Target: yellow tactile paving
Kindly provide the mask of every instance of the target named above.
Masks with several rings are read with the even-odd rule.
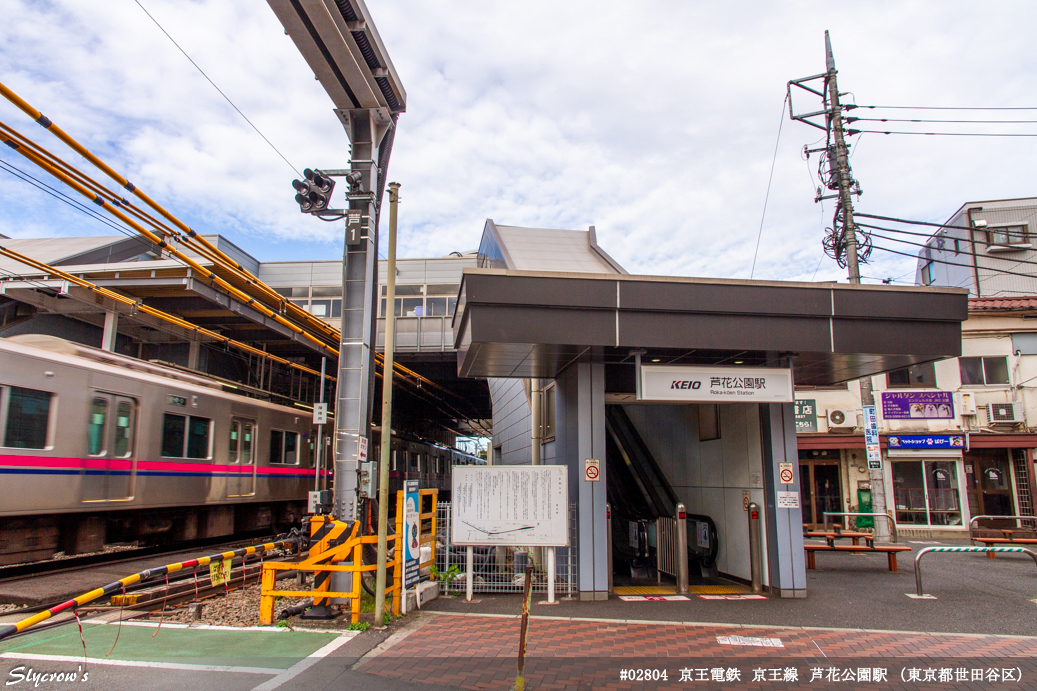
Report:
[[[655,586],[615,586],[613,590],[618,595],[667,595],[676,594],[676,585],[657,585]],[[689,591],[694,594],[737,594],[748,593],[749,589],[743,586],[732,584],[730,585],[694,585],[689,587]]]

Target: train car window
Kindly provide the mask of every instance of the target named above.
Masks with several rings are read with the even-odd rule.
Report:
[[[270,458],[270,463],[275,464],[290,464],[294,465],[298,464],[299,454],[298,437],[298,433],[276,430],[271,430]]]
[[[119,400],[116,407],[116,421],[114,445],[114,457],[125,458],[132,455],[133,445],[132,441],[135,403],[127,400]]]
[[[240,423],[236,420],[231,421],[228,455],[228,463],[238,463],[238,447],[240,432]]]
[[[191,416],[188,420],[187,451],[186,457],[194,459],[207,459],[209,456],[209,441],[211,425],[211,420],[207,418]]]
[[[4,446],[12,448],[45,449],[47,441],[51,399],[52,395],[46,392],[11,386],[8,391],[8,402],[4,441]]]
[[[88,427],[88,455],[97,456],[105,454],[105,436],[108,408],[108,399],[97,397],[91,401],[90,417]]]
[[[247,465],[252,464],[253,453],[254,423],[248,422],[244,422],[242,426],[241,453],[241,463]]]
[[[283,442],[284,432],[277,430],[271,430],[270,457],[270,463],[275,464],[281,464],[284,462],[283,457]]]
[[[284,462],[287,464],[298,464],[299,459],[298,444],[298,433],[286,432],[284,436]]]
[[[163,419],[163,426],[161,450],[162,457],[180,458],[184,456],[184,449],[186,417],[169,413],[165,413]]]

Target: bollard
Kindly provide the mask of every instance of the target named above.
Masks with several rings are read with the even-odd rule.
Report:
[[[525,569],[525,575],[523,605],[520,634],[517,674],[514,687],[515,691],[524,691],[524,659],[526,650],[528,635],[528,622],[531,603],[532,587],[533,566],[530,562]]]
[[[678,503],[676,508],[677,530],[677,567],[678,593],[683,595],[689,593],[689,574],[688,551],[687,528],[686,511],[683,503]]]
[[[749,536],[751,583],[751,589],[753,593],[759,593],[763,591],[762,580],[762,563],[759,506],[754,502],[749,505],[748,513],[749,525]]]
[[[606,517],[607,549],[608,593],[613,594],[613,556],[612,552],[613,548],[612,523],[611,510],[610,503],[606,503]],[[571,584],[572,576],[572,570],[570,566],[567,577]],[[571,552],[571,546],[569,551]]]

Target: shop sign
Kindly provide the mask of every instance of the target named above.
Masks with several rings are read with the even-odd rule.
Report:
[[[951,392],[937,391],[927,392],[883,392],[881,396],[883,417],[888,420],[913,419],[954,419],[954,413],[953,396]]]
[[[864,405],[863,410],[865,442],[869,469],[877,470],[881,469],[881,452],[877,424],[876,406],[872,405]]]
[[[801,399],[794,402],[794,410],[796,433],[813,433],[818,432],[816,410],[816,399]]]
[[[679,401],[726,403],[737,402],[794,402],[791,371],[787,368],[763,368],[642,365],[640,374],[642,383],[640,400]]]
[[[887,447],[893,449],[965,449],[965,435],[887,435]]]

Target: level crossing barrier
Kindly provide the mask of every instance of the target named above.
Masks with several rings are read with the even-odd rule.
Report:
[[[1037,517],[1030,515],[980,515],[972,517],[969,523],[969,529],[970,541],[974,542],[976,540],[975,531],[977,528],[976,523],[981,520],[1016,520],[1018,525],[1022,521],[1028,521],[1035,526],[1032,530],[1037,530]],[[995,528],[988,528],[988,530],[998,530]]]
[[[977,547],[940,546],[923,548],[915,557],[915,570],[916,592],[919,597],[923,596],[922,576],[920,566],[921,559],[926,554],[935,552],[944,553],[1025,553],[1031,557],[1037,566],[1037,553],[1021,547]]]
[[[334,539],[332,530],[314,545],[306,559],[299,562],[268,562],[263,565],[259,625],[269,625],[273,623],[275,605],[277,597],[312,597],[315,606],[336,599],[350,600],[351,623],[359,623],[363,573],[377,571],[377,564],[364,564],[364,546],[378,544],[378,535],[359,535],[359,521],[349,524],[336,521],[339,533],[347,532],[349,537],[344,540]],[[400,614],[404,572],[402,560],[405,534],[403,513],[405,504],[403,491],[398,491],[397,496],[396,531],[392,559],[386,562],[387,570],[391,569],[393,585],[386,587],[386,595],[393,595],[393,615]],[[435,561],[437,526],[436,510],[438,490],[429,489],[419,491],[419,546],[430,546],[431,558],[419,564],[419,569],[431,566]],[[278,571],[314,572],[314,587],[310,590],[276,590],[276,575]],[[330,591],[331,578],[320,578],[321,574],[329,576],[334,572],[354,573],[349,591]],[[420,512],[427,496],[431,498],[432,509],[427,512]]]
[[[251,546],[186,561],[145,570],[95,589],[13,624],[0,625],[0,640],[15,634],[24,632],[31,627],[70,609],[78,615],[77,608],[103,597],[113,595],[120,591],[124,592],[127,587],[161,576],[165,576],[186,569],[207,566],[212,563],[220,563],[240,557],[244,560],[246,556],[287,548],[296,544],[291,538],[278,541]]]
[[[898,543],[898,534],[897,523],[895,519],[892,515],[884,513],[856,512],[824,512],[823,516],[824,526],[824,530],[828,532],[829,518],[834,516],[845,517],[855,516],[868,517],[880,517],[884,518],[889,522],[891,531],[891,542]]]

